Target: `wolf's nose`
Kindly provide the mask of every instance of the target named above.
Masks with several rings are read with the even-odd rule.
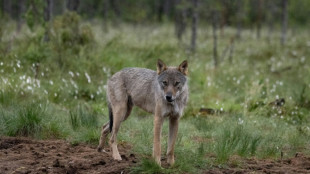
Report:
[[[166,95],[166,99],[168,102],[172,102],[173,101],[172,96],[173,95]]]

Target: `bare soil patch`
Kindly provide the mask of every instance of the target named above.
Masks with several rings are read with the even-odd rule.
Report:
[[[0,173],[43,173],[66,173],[70,174],[77,173],[129,173],[129,169],[137,163],[137,160],[134,154],[130,154],[129,150],[130,148],[119,145],[119,150],[123,160],[121,161],[114,161],[108,153],[100,152],[102,153],[97,152],[95,146],[91,146],[86,144],[82,144],[74,146],[63,140],[34,140],[26,138],[4,137],[0,137]]]
[[[64,140],[35,140],[27,138],[11,137],[0,137],[0,173],[10,174],[15,173],[21,174],[32,173],[65,173],[69,174],[90,173],[129,173],[131,168],[137,164],[138,160],[135,154],[130,153],[130,147],[120,144],[119,146],[119,150],[123,160],[121,161],[114,161],[109,153],[99,152],[96,151],[96,147],[88,144],[81,144],[74,146]],[[296,156],[292,158],[280,160],[269,160],[245,159],[239,164],[231,164],[227,167],[223,168],[215,168],[201,172],[207,174],[227,174],[234,173],[238,174],[249,173],[253,174],[264,173],[290,174],[299,173],[310,174],[310,157],[305,156],[302,154],[296,154]],[[164,167],[168,167],[165,162],[162,160]]]
[[[205,174],[260,174],[310,174],[310,157],[307,157],[302,154],[301,154],[296,153],[295,157],[287,159],[279,160],[273,160],[267,159],[263,160],[251,159],[246,159],[242,161],[239,165],[234,164],[230,164],[227,168],[214,168],[214,169],[203,172]]]

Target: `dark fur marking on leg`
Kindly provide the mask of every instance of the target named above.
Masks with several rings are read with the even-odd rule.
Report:
[[[110,132],[112,132],[113,124],[113,113],[112,108],[109,102],[108,106],[109,116],[110,121],[109,124],[109,128]]]

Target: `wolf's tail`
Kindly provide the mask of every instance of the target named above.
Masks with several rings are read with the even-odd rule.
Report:
[[[109,102],[108,106],[109,116],[110,121],[109,124],[109,128],[110,132],[112,132],[113,124],[113,113],[112,108]]]

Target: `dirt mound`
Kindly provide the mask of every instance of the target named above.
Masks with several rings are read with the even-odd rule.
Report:
[[[67,174],[76,173],[128,173],[130,167],[134,166],[137,162],[137,159],[134,154],[129,153],[128,147],[119,146],[119,150],[123,160],[121,161],[114,161],[108,153],[100,153],[96,151],[96,147],[84,144],[73,146],[69,143],[63,140],[45,140],[40,141],[23,138],[0,137],[0,173],[69,173]]]
[[[225,173],[246,174],[254,173],[261,174],[259,173],[286,174],[310,174],[310,157],[307,157],[301,154],[296,154],[295,157],[289,159],[277,160],[273,160],[265,159],[267,160],[248,159],[244,160],[240,165],[229,165],[228,168],[222,168],[224,169],[217,168],[204,172],[204,174],[220,174]]]

